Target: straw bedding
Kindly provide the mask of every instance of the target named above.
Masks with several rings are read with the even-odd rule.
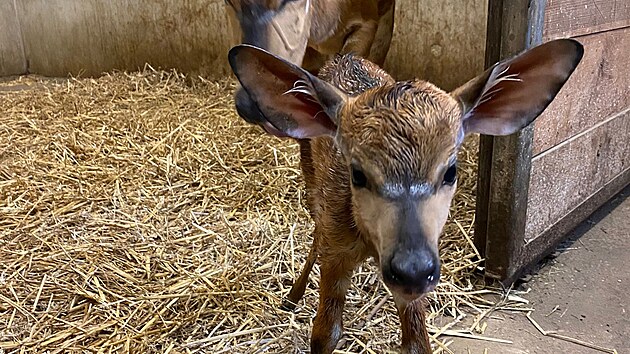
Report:
[[[308,351],[308,339],[317,303],[317,266],[313,272],[304,298],[294,314],[278,309],[310,248],[312,224],[306,211],[296,143],[267,136],[235,115],[231,96],[235,85],[231,79],[219,82],[191,80],[178,73],[147,69],[140,73],[111,73],[97,79],[46,80],[34,77],[23,77],[0,84],[0,353],[119,352],[148,353],[295,353]],[[474,275],[478,262],[471,240],[474,206],[476,140],[470,137],[460,155],[460,184],[442,240],[443,278],[436,292],[430,295],[429,322],[436,350],[449,352],[446,334],[474,334],[482,329],[483,317],[498,306],[514,306],[519,304],[494,288],[483,287]],[[381,283],[372,264],[367,263],[356,271],[344,316],[346,329],[339,353],[379,353],[397,350],[400,331],[391,296]]]

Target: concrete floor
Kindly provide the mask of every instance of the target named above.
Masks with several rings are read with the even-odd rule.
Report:
[[[545,331],[553,330],[560,334],[602,347],[614,349],[620,354],[630,352],[630,185],[573,231],[566,242],[560,245],[554,256],[547,260],[528,282],[519,286],[524,289],[532,288],[528,295],[523,295],[534,309],[532,317]],[[600,353],[604,352],[559,339],[542,335],[522,313],[496,312],[487,321],[486,336],[511,340],[514,344],[497,344],[484,341],[453,338],[454,343],[448,347],[456,353],[509,353]]]

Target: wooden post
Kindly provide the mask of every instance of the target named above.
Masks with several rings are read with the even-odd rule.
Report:
[[[475,235],[475,244],[485,258],[485,271],[487,276],[511,282],[517,274],[516,262],[519,258],[524,244],[524,235],[527,210],[527,201],[532,152],[533,127],[530,126],[517,133],[503,137],[482,136],[480,140],[479,165]],[[545,3],[545,0],[489,0],[485,68],[499,61],[541,43]]]

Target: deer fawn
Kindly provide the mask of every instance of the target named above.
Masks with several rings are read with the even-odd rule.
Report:
[[[265,121],[284,136],[310,141],[302,165],[310,211],[315,223],[313,249],[305,266],[289,297],[294,302],[301,298],[307,277],[315,260],[319,258],[321,274],[319,304],[311,337],[311,353],[332,353],[342,334],[342,311],[353,268],[370,256],[378,262],[383,281],[392,292],[402,326],[402,353],[431,353],[422,302],[423,295],[435,288],[440,276],[440,260],[438,254],[438,239],[446,220],[457,182],[456,159],[458,149],[466,134],[509,135],[530,124],[551,102],[581,60],[584,48],[575,40],[561,39],[546,43],[498,63],[449,94],[428,82],[419,80],[396,82],[377,66],[363,59],[345,55],[327,63],[316,77],[296,65],[253,46],[240,45],[230,49],[229,62],[244,89],[255,103]]]

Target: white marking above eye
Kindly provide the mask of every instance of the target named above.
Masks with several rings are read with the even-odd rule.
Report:
[[[411,185],[409,191],[412,196],[419,196],[428,195],[433,193],[433,187],[431,184],[424,182],[425,183],[413,184]]]
[[[404,194],[405,190],[404,186],[402,184],[398,183],[388,183],[383,185],[382,190],[382,191],[385,196],[393,198],[398,197]]]
[[[384,184],[382,188],[382,192],[385,197],[393,198],[397,198],[407,194],[413,197],[419,197],[432,194],[434,189],[432,185],[428,183],[425,182],[421,183],[414,183],[407,187],[400,183],[388,183]]]

